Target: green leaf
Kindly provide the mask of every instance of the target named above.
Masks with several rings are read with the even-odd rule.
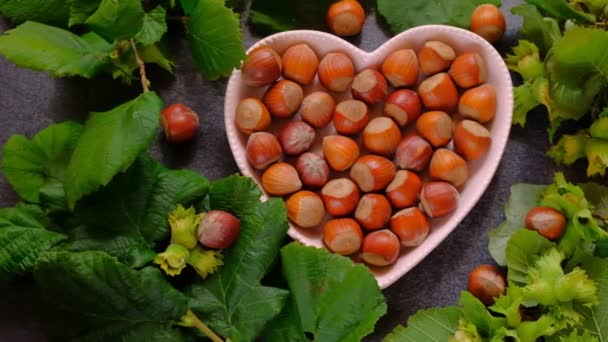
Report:
[[[279,289],[261,286],[260,282],[275,260],[285,237],[288,228],[285,205],[282,200],[275,198],[262,203],[259,200],[261,193],[258,187],[250,178],[232,176],[227,178],[213,182],[210,188],[208,202],[210,209],[225,210],[237,216],[241,221],[240,237],[232,247],[224,251],[224,265],[218,272],[201,283],[194,285],[189,291],[193,311],[217,333],[234,341],[250,341],[259,335],[265,325],[280,313],[287,296],[287,291]]]
[[[69,26],[71,27],[80,24],[84,24],[87,19],[93,14],[95,13],[99,6],[102,0],[68,0],[70,5],[69,11],[70,15],[69,20]]]
[[[48,223],[43,211],[38,206],[20,204],[13,208],[8,208],[0,209],[0,280],[8,279],[16,275],[29,273],[33,269],[41,254],[48,250],[61,241],[65,239],[64,235],[53,231],[47,230],[46,227]]]
[[[512,54],[508,54],[505,60],[509,69],[518,73],[523,77],[523,79],[526,84],[530,84],[540,78],[545,76],[545,68],[540,58],[538,47],[533,42],[526,40],[519,40],[517,46],[513,47]]]
[[[184,340],[181,332],[173,327],[187,311],[187,298],[170,285],[159,270],[150,267],[142,270],[133,270],[104,253],[98,252],[52,252],[46,254],[40,261],[34,274],[44,305],[45,320],[49,337],[59,340],[114,341],[165,341]]]
[[[601,116],[593,122],[589,129],[589,133],[591,137],[601,139],[608,139],[608,116]]]
[[[462,318],[466,321],[475,325],[478,331],[484,336],[494,336],[500,329],[506,325],[506,319],[502,317],[496,317],[492,316],[483,303],[469,292],[467,291],[461,291],[461,295],[459,300],[459,304],[462,308]]]
[[[426,1],[428,0],[410,0],[406,2],[402,2],[390,0],[378,0],[378,13],[385,18],[392,32],[395,33],[401,32],[413,27],[429,24],[441,24],[455,26],[468,29],[471,16],[475,8],[479,5],[485,3],[490,3],[500,7],[500,0],[462,0],[458,1],[448,0]]]
[[[552,146],[546,154],[553,159],[558,164],[571,165],[578,160],[587,157],[585,152],[587,137],[585,132],[580,132],[573,135],[563,135],[558,142],[558,143]]]
[[[179,0],[182,7],[186,15],[191,15],[195,5],[196,0]]]
[[[556,246],[555,244],[534,231],[524,229],[520,229],[513,234],[507,245],[506,252],[506,258],[508,270],[508,281],[520,285],[524,285],[529,282],[528,273],[529,270],[543,253]]]
[[[34,22],[26,22],[0,36],[0,54],[18,66],[48,72],[54,77],[71,76],[79,76],[90,78],[96,75],[99,70],[109,62],[109,54],[112,48],[111,44],[90,44],[93,33],[80,37],[66,30]]]
[[[206,195],[208,188],[208,181],[203,177],[190,170],[167,170],[148,157],[141,156],[128,171],[115,177],[110,184],[84,199],[76,206],[75,213],[80,223],[87,228],[82,232],[76,232],[76,237],[110,242],[124,234],[134,237],[147,242],[156,242],[169,236],[168,216],[179,204],[188,205],[199,200]]]
[[[513,123],[523,127],[526,123],[528,112],[542,104],[547,105],[548,89],[548,80],[543,77],[537,79],[532,83],[528,82],[514,88],[514,100]]]
[[[155,43],[161,40],[161,39],[167,31],[166,14],[165,9],[160,5],[145,14],[143,18],[143,24],[141,29],[135,36],[135,40],[140,43],[144,45],[150,45]]]
[[[69,12],[68,0],[0,0],[0,15],[9,19],[13,22],[19,24],[28,21],[33,21],[61,27],[65,27],[68,22]]]
[[[407,323],[407,327],[399,326],[390,334],[384,340],[384,342],[398,342],[407,341],[426,342],[447,341],[449,337],[453,335],[457,330],[460,317],[460,309],[456,307],[445,307],[447,308],[421,310],[409,318]]]
[[[507,264],[506,255],[506,249],[508,242],[513,234],[521,228],[525,227],[525,218],[529,210],[536,206],[546,187],[545,185],[516,184],[511,186],[509,199],[505,206],[505,212],[506,220],[499,226],[489,233],[489,243],[488,248],[491,255],[498,264],[503,266]]]
[[[327,11],[334,0],[313,0],[293,2],[288,6],[284,6],[284,2],[280,0],[256,0],[252,2],[249,15],[251,22],[256,30],[263,34],[291,30],[302,29],[327,30],[325,19]],[[364,1],[359,1],[364,8],[368,8],[371,4],[375,5],[375,1]],[[228,3],[228,7],[232,7]]]
[[[170,59],[166,57],[164,53],[158,45],[154,44],[143,47],[139,50],[140,58],[146,63],[152,63],[156,64],[168,72],[172,72],[174,64]]]
[[[591,258],[582,265],[589,276],[597,285],[597,294],[599,301],[599,305],[592,307],[577,305],[577,311],[584,317],[583,326],[601,341],[608,341],[608,259],[602,258]]]
[[[592,213],[597,217],[602,217],[606,220],[608,220],[608,187],[597,183],[586,183],[578,185],[584,191],[585,197],[591,205],[592,209]]]
[[[144,21],[144,11],[140,0],[102,0],[98,8],[85,22],[92,30],[110,42],[134,37],[142,28]]]
[[[604,176],[608,167],[608,140],[604,139],[589,139],[586,144],[586,155],[589,162],[587,173],[589,177],[597,175]]]
[[[597,16],[604,14],[604,10],[608,4],[608,0],[582,0],[582,4],[583,2],[588,7],[591,12]]]
[[[534,43],[540,50],[540,55],[544,57],[549,50],[551,49],[555,42],[561,38],[561,32],[557,20],[550,17],[544,17],[535,6],[528,4],[522,4],[512,8],[511,12],[523,17],[523,23],[519,31],[520,39],[528,40]]]
[[[270,341],[308,341],[307,333],[311,333],[316,341],[359,341],[374,330],[375,322],[386,313],[386,303],[375,279],[365,266],[353,264],[350,259],[332,254],[324,249],[303,246],[294,242],[281,250],[283,274],[287,281],[290,292],[290,297],[281,316],[273,322],[263,335]]]
[[[230,9],[225,7],[223,0],[198,0],[187,23],[188,35],[194,59],[203,75],[210,80],[214,80],[220,77],[229,75],[235,68],[239,67],[242,60],[246,57],[242,42],[239,19],[237,14],[233,13]]]
[[[529,3],[535,6],[545,12],[549,15],[559,19],[568,20],[572,20],[576,21],[580,23],[585,23],[590,24],[595,22],[595,17],[592,15],[578,10],[572,6],[565,0],[525,0]]]
[[[560,337],[559,342],[600,342],[600,341],[597,336],[592,335],[592,333],[588,330],[586,330],[581,334],[580,335],[578,331],[574,331],[570,333],[570,335]]]
[[[69,207],[73,208],[76,202],[85,195],[93,192],[102,186],[108,184],[115,175],[126,170],[140,153],[148,148],[157,132],[160,113],[163,104],[160,98],[153,92],[147,92],[135,99],[121,105],[107,112],[99,113],[92,113],[89,119],[85,124],[84,129],[75,149],[67,170],[65,189]]]
[[[41,203],[41,191],[47,186],[58,184],[61,198],[63,198],[63,183],[68,162],[71,156],[82,129],[80,124],[73,122],[66,122],[52,125],[39,132],[30,140],[22,135],[13,135],[3,147],[3,153],[1,169],[4,176],[21,198],[29,202],[36,203]]]

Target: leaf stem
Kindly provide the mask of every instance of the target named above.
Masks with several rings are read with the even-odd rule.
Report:
[[[172,21],[176,21],[180,22],[184,24],[188,21],[189,17],[187,16],[167,16],[166,19]]]
[[[217,335],[205,324],[196,316],[192,310],[188,310],[188,312],[186,316],[191,320],[190,323],[193,327],[198,329],[205,335],[214,342],[225,342]]]
[[[141,84],[142,84],[143,92],[146,93],[149,91],[149,85],[150,83],[146,75],[145,64],[141,58],[140,57],[135,43],[133,39],[130,39],[129,41],[132,49],[134,53],[137,63],[139,67]]]

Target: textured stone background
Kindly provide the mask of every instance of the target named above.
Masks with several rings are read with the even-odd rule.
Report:
[[[477,264],[492,261],[487,251],[487,232],[503,220],[502,208],[509,195],[509,186],[518,182],[549,183],[557,168],[544,154],[548,145],[545,131],[546,117],[540,112],[525,129],[514,127],[500,167],[485,194],[467,217],[444,242],[413,270],[385,291],[388,303],[388,313],[379,322],[369,341],[378,341],[398,324],[405,323],[408,317],[421,308],[438,307],[455,304],[461,290],[466,287],[467,274]],[[18,68],[0,56],[0,145],[12,135],[17,133],[29,136],[52,123],[69,119],[81,120],[91,111],[105,111],[135,96],[140,91],[138,83],[128,87],[108,78],[99,78],[92,81],[77,79],[52,79],[44,74]],[[175,168],[192,168],[212,179],[220,178],[238,171],[230,152],[224,130],[223,107],[226,80],[206,82],[197,71],[189,54],[187,43],[181,39],[173,39],[171,44],[176,66],[174,76],[153,67],[150,71],[153,87],[167,103],[179,102],[189,105],[201,115],[202,128],[196,142],[188,146],[172,147],[164,144],[160,135],[153,147],[153,154],[166,165]],[[45,341],[36,312],[36,298],[28,279],[23,279],[0,286],[0,341]],[[390,34],[381,27],[373,13],[368,18],[362,35],[352,42],[366,50],[373,50],[389,38]],[[498,48],[502,53],[514,41],[520,22],[516,17],[508,16],[509,31]],[[0,207],[13,206],[16,196],[0,174]],[[584,175],[584,165],[576,165],[567,172],[571,179],[581,179]],[[262,37],[254,37],[245,26],[245,46],[249,46]],[[503,0],[504,13],[520,0]],[[0,19],[0,33],[10,28],[9,24]],[[183,37],[178,27],[172,27],[175,37]]]

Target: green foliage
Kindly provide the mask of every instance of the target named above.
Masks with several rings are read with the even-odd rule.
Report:
[[[527,113],[539,105],[544,105],[548,111],[550,124],[548,131],[549,137],[552,141],[555,133],[562,123],[569,120],[579,120],[589,115],[595,121],[592,125],[593,131],[584,129],[574,135],[563,135],[547,154],[559,164],[570,165],[580,159],[587,159],[589,163],[587,170],[587,176],[604,175],[608,164],[608,136],[603,133],[606,127],[599,128],[603,121],[597,115],[605,105],[605,94],[608,84],[608,61],[604,58],[608,52],[608,32],[600,28],[603,23],[594,16],[604,17],[605,0],[578,1],[552,0],[548,1],[528,0],[528,4],[524,4],[513,8],[513,13],[521,15],[524,20],[520,33],[520,43],[506,59],[510,69],[521,74],[525,83],[515,88],[515,108],[513,118],[514,124],[525,125]],[[561,25],[567,20],[567,24]]]
[[[508,270],[508,281],[518,285],[524,285],[529,282],[528,273],[531,267],[533,267],[539,256],[556,245],[540,235],[537,232],[525,229],[518,229],[512,236],[508,242],[506,250],[506,258]]]
[[[183,341],[182,332],[173,327],[186,313],[188,301],[186,297],[171,286],[158,269],[149,267],[141,270],[134,270],[102,252],[51,252],[44,255],[34,273],[44,305],[44,316],[48,334],[52,338],[63,340],[107,341],[111,340],[134,341]]]
[[[101,113],[93,113],[85,125],[81,136],[77,144],[67,170],[65,189],[69,207],[73,208],[76,202],[84,196],[109,183],[112,178],[118,173],[126,170],[140,153],[147,149],[157,132],[162,102],[155,92],[148,92],[107,112]]]
[[[208,181],[203,177],[189,170],[167,170],[148,157],[142,156],[125,173],[117,175],[108,185],[79,202],[75,209],[75,214],[81,226],[71,234],[71,241],[76,241],[68,247],[78,250],[98,250],[95,246],[102,246],[102,250],[118,257],[122,261],[135,267],[152,260],[155,254],[150,249],[149,244],[169,237],[168,217],[171,211],[179,204],[189,204],[199,200],[207,193]],[[79,249],[75,246],[84,246]]]
[[[500,7],[501,0],[462,0],[458,1],[448,0],[431,1],[425,0],[394,1],[392,0],[378,0],[378,13],[386,19],[390,29],[394,33],[398,33],[417,26],[429,24],[441,24],[455,26],[468,29],[471,15],[477,6],[484,3],[490,3]]]
[[[69,10],[69,27],[81,24],[84,24],[87,19],[98,9],[101,0],[69,0],[70,5]]]
[[[92,15],[85,20],[85,24],[98,34],[110,42],[134,37],[142,28],[144,21],[144,11],[140,0],[102,0],[97,9]]]
[[[194,7],[190,18],[187,23],[188,36],[194,59],[200,70],[207,79],[214,80],[230,74],[234,68],[239,67],[241,62],[246,56],[242,44],[239,17],[224,5],[224,0],[199,0]]]
[[[263,286],[259,283],[268,271],[278,254],[288,228],[284,203],[279,199],[271,199],[263,203],[259,201],[261,193],[256,184],[250,179],[237,176],[232,176],[225,179],[213,182],[209,191],[208,209],[225,210],[237,216],[241,221],[240,236],[236,243],[224,253],[224,266],[215,274],[203,282],[193,286],[189,291],[192,310],[217,333],[234,341],[249,341],[258,336],[266,324],[279,314],[287,297],[287,290]]]
[[[506,220],[489,233],[489,243],[488,248],[491,255],[498,264],[504,266],[507,264],[506,255],[506,250],[507,244],[514,232],[525,226],[525,217],[530,209],[536,206],[539,199],[546,187],[542,185],[520,184],[511,185],[511,194],[505,206],[505,212]]]
[[[79,76],[87,78],[94,77],[109,61],[109,54],[112,48],[110,44],[104,42],[100,37],[91,32],[80,37],[66,30],[35,22],[26,22],[0,36],[0,54],[19,66],[41,71],[45,71],[56,77],[69,76]]]
[[[352,261],[346,258],[332,254],[326,250],[303,246],[297,243],[292,243],[281,250],[283,274],[287,281],[290,292],[290,297],[281,315],[270,326],[264,335],[268,341],[308,341],[307,332],[313,335],[315,340],[324,341],[358,341],[373,331],[376,321],[386,313],[386,303],[376,281],[371,273],[362,265],[353,266]]]
[[[140,43],[144,45],[150,45],[160,41],[164,35],[167,31],[166,14],[165,9],[160,5],[145,14],[143,18],[143,23],[141,29],[135,36],[135,40]]]
[[[519,32],[520,44],[522,40],[528,40],[537,46],[540,51],[540,55],[544,57],[551,48],[555,42],[561,38],[561,32],[557,20],[549,17],[547,18],[543,17],[542,15],[535,6],[528,4],[522,4],[512,8],[511,12],[523,17],[523,22]]]
[[[398,327],[384,339],[384,342],[390,342],[413,341],[420,342],[445,341],[456,332],[460,317],[460,310],[455,307],[448,307],[446,308],[421,310],[409,318],[407,323],[407,327]]]
[[[551,16],[555,18],[566,20],[572,20],[583,23],[591,23],[595,22],[595,17],[592,15],[578,10],[571,5],[569,3],[567,0],[525,0],[529,3],[536,6],[544,12]]]
[[[48,223],[43,211],[38,206],[20,204],[13,208],[8,208],[0,209],[0,280],[11,278],[16,275],[26,274],[32,271],[40,255],[51,248],[58,243],[66,238],[63,234],[44,229]]]
[[[69,8],[68,4],[74,0],[0,0],[0,15],[9,19],[13,22],[19,24],[28,21],[33,21],[63,27],[67,26],[69,15]]]
[[[74,122],[65,122],[60,124],[51,125],[34,136],[31,140],[22,135],[13,135],[3,147],[3,153],[1,169],[4,176],[21,198],[31,203],[40,203],[45,201],[43,190],[58,183],[60,196],[60,201],[65,201],[63,194],[63,186],[67,165],[81,132],[81,125]]]
[[[599,300],[599,306],[591,307],[580,304],[576,306],[577,311],[584,317],[583,326],[595,337],[601,341],[608,341],[608,259],[604,258],[588,258],[582,266],[586,271],[591,279],[597,284],[597,296]]]

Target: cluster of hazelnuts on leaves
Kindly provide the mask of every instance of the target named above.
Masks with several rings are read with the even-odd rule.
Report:
[[[367,68],[357,71],[351,57],[341,51],[330,52],[320,58],[315,50],[306,43],[292,45],[280,55],[271,46],[260,46],[250,52],[241,69],[242,80],[248,87],[265,88],[262,98],[248,97],[240,100],[235,113],[235,125],[247,137],[246,156],[250,166],[261,172],[261,184],[268,195],[285,196],[289,219],[300,228],[320,228],[324,243],[331,251],[343,255],[357,254],[369,265],[386,266],[395,262],[402,247],[419,246],[430,233],[429,219],[448,215],[458,207],[459,189],[469,179],[468,161],[479,159],[489,150],[492,138],[484,125],[492,121],[497,109],[496,90],[487,81],[487,66],[480,53],[469,51],[459,54],[449,45],[441,41],[427,41],[417,52],[407,47],[390,53],[378,68]],[[306,93],[317,78],[324,90]],[[322,154],[313,152],[313,146],[320,139]],[[327,213],[332,218],[323,224]]]
[[[481,264],[476,267],[469,273],[468,280],[468,291],[488,306],[494,304],[496,298],[506,293],[507,283],[503,272],[497,266],[486,264]],[[530,230],[535,231],[542,236],[552,241],[558,241],[563,235],[566,228],[567,220],[563,213],[553,208],[545,206],[537,206],[528,211],[525,218],[525,227]]]

